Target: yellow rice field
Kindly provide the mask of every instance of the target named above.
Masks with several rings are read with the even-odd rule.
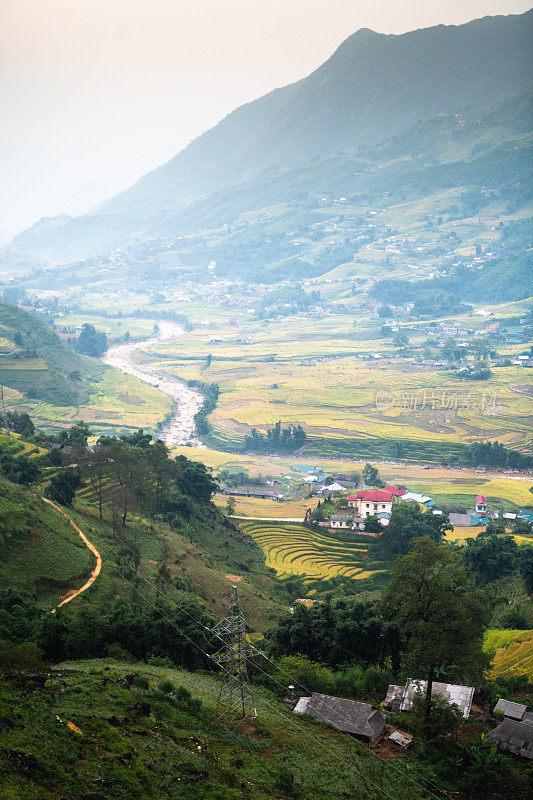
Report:
[[[533,631],[509,630],[488,630],[485,637],[485,651],[495,651],[490,677],[495,678],[500,676],[519,675],[527,674],[529,682],[533,682]]]
[[[278,577],[287,577],[292,574],[304,576],[308,581],[338,577],[343,577],[359,580],[366,578],[382,570],[365,569],[367,551],[364,544],[340,542],[324,534],[318,534],[298,524],[285,523],[281,524],[250,522],[243,522],[240,526],[242,530],[251,535],[264,551],[267,565],[276,570]]]

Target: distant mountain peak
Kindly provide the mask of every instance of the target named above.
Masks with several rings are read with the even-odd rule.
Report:
[[[390,36],[363,27],[346,39],[327,61],[305,78],[237,108],[166,163],[146,175],[129,188],[88,214],[65,222],[63,227],[49,222],[18,235],[15,245],[21,251],[64,261],[122,246],[140,230],[143,238],[178,229],[181,214],[220,192],[237,190],[244,182],[257,179],[267,170],[291,165],[344,151],[373,148],[392,137],[406,133],[413,125],[430,118],[498,104],[531,88],[533,68],[532,36],[533,10],[521,15],[487,17],[456,26],[437,26]]]

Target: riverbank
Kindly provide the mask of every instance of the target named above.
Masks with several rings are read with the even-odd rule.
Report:
[[[149,339],[138,342],[121,344],[110,347],[102,359],[103,363],[116,368],[129,375],[135,376],[145,383],[157,388],[172,398],[174,406],[169,420],[162,425],[160,437],[169,447],[184,445],[204,447],[197,434],[194,417],[203,406],[204,398],[198,389],[189,387],[185,382],[156,373],[149,364],[137,365],[132,356],[136,350],[147,350],[152,346],[166,340],[182,337],[184,331],[181,325],[173,322],[161,321],[159,325],[159,334]]]

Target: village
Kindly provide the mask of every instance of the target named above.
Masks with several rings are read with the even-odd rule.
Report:
[[[427,681],[408,679],[404,685],[389,685],[386,697],[377,708],[371,704],[313,692],[311,696],[297,697],[294,692],[295,686],[289,686],[289,694],[283,701],[295,714],[308,715],[383,750],[406,749],[412,744],[413,736],[399,728],[402,712],[411,712],[417,699],[421,699],[427,691]],[[525,704],[501,698],[492,706],[477,693],[475,687],[451,684],[435,681],[432,686],[432,693],[450,706],[462,719],[480,723],[492,722],[495,726],[484,737],[502,752],[520,759],[533,760],[533,713]]]

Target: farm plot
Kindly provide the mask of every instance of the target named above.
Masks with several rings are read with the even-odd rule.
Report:
[[[490,630],[486,632],[484,649],[494,653],[490,677],[494,679],[500,676],[517,675],[526,674],[531,682],[533,675],[533,631],[509,630]]]
[[[249,522],[243,522],[240,526],[243,531],[250,534],[263,550],[265,554],[267,566],[275,569],[279,577],[286,577],[292,574],[303,575],[309,581],[339,577],[349,578],[358,580],[367,578],[374,574],[385,570],[367,568],[374,563],[368,561],[367,549],[364,543],[359,540],[352,543],[344,543],[296,524],[284,524]]]

